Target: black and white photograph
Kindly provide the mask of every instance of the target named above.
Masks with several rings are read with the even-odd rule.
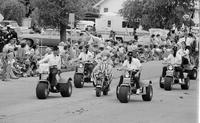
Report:
[[[0,123],[200,123],[199,113],[200,93],[199,75],[200,9],[200,0],[0,0]]]

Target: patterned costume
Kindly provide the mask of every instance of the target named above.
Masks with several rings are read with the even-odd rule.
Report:
[[[111,82],[113,77],[112,72],[112,61],[109,59],[105,61],[100,61],[94,69],[92,75],[93,78],[96,82],[96,75],[100,74],[98,73],[103,73],[103,74],[109,78],[106,78],[110,81],[108,82]]]

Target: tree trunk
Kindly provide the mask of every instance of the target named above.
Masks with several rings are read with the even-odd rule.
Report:
[[[61,41],[66,42],[66,25],[65,25],[61,23],[60,24],[60,42],[63,42]]]

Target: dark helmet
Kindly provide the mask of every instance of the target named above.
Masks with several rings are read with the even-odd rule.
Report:
[[[54,46],[52,50],[55,51],[59,50],[58,46]]]
[[[175,46],[171,49],[173,49],[173,51],[177,51],[177,47]]]
[[[134,56],[133,55],[133,52],[130,51],[130,53],[129,51],[127,55],[130,57]]]
[[[85,48],[88,49],[89,49],[89,45],[86,45]]]

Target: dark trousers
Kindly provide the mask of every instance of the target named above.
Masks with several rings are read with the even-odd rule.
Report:
[[[136,88],[139,89],[140,87],[140,82],[139,84],[140,79],[140,75],[139,73],[139,77],[135,77],[135,74],[133,72],[132,78],[133,82],[134,80],[136,84]]]
[[[57,82],[56,76],[58,72],[58,70],[54,68],[50,68],[50,71],[49,78],[48,78],[51,85],[52,86],[56,86]]]
[[[183,69],[180,67],[175,67],[175,71],[180,72],[180,78],[183,79],[184,77],[183,73]],[[165,77],[166,75],[167,67],[165,67],[167,66],[163,67],[162,77]]]

